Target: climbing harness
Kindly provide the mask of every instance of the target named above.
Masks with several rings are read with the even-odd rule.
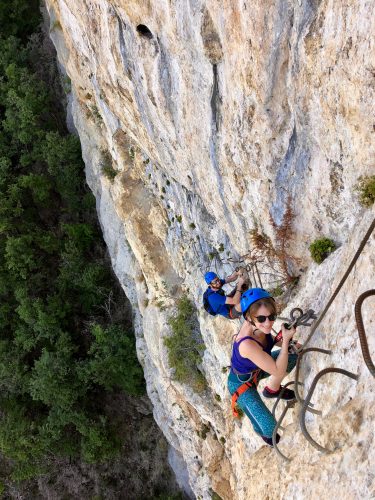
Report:
[[[238,398],[250,388],[254,386],[257,387],[258,383],[258,377],[260,370],[261,369],[259,369],[250,373],[250,378],[240,386],[238,388],[233,394],[231,399],[231,403],[232,411],[234,417],[237,418],[239,417],[239,414],[237,410],[236,405]]]

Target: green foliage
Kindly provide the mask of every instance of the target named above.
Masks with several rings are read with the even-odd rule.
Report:
[[[69,94],[71,91],[71,80],[69,76],[67,75],[63,78],[62,83],[63,89],[65,93],[65,94]]]
[[[101,114],[97,106],[95,105],[93,105],[89,107],[90,114],[94,121],[98,126],[101,126],[103,122],[103,119]]]
[[[179,382],[188,384],[197,392],[203,392],[206,388],[206,381],[198,366],[201,362],[202,356],[201,351],[205,348],[198,334],[198,327],[195,308],[187,296],[183,296],[177,303],[177,314],[169,318],[168,323],[171,327],[173,335],[163,340],[168,349],[168,357],[170,366],[175,370],[174,377]]]
[[[100,325],[94,324],[91,330],[94,337],[94,340],[89,351],[91,358],[86,367],[86,376],[93,380],[98,384],[108,389],[120,388],[132,395],[142,395],[145,391],[145,387],[143,377],[143,373],[136,356],[134,335],[131,333],[126,333],[121,327],[114,325],[104,330]]]
[[[40,22],[39,4],[39,0],[8,0],[0,3],[0,24],[1,30],[0,35],[5,38],[12,35],[26,40],[37,28]]]
[[[183,494],[179,492],[179,493],[174,494],[166,493],[160,493],[156,496],[151,499],[152,500],[184,500],[184,498]]]
[[[318,264],[322,263],[325,258],[336,249],[335,243],[329,238],[324,237],[314,241],[309,248],[311,255],[312,259]]]
[[[180,223],[182,223],[182,216],[181,215],[177,215],[176,218],[176,220]]]
[[[355,189],[359,194],[359,200],[361,204],[365,207],[369,208],[374,204],[375,200],[375,175],[371,176],[365,177],[360,177]]]
[[[143,373],[136,357],[135,341],[131,327],[123,324],[123,317],[114,321],[104,306],[110,291],[119,289],[110,272],[95,212],[95,199],[85,184],[83,164],[79,141],[62,127],[66,117],[60,116],[52,86],[42,78],[42,61],[38,60],[38,72],[34,67],[35,59],[30,48],[22,40],[6,36],[10,34],[23,35],[39,22],[39,1],[11,0],[0,5],[1,36],[0,41],[0,369],[0,455],[10,461],[12,478],[19,481],[32,478],[45,471],[51,456],[70,456],[88,462],[106,461],[118,452],[120,444],[118,431],[105,402],[116,391],[124,391],[133,396],[144,393]]]
[[[211,429],[209,425],[203,424],[201,428],[197,433],[200,438],[204,440],[206,439],[207,435],[210,431],[210,429]]]
[[[189,226],[191,229],[195,229],[196,227],[196,226],[193,222],[189,224]]]
[[[274,288],[269,290],[269,294],[270,293],[272,297],[277,297],[281,296],[284,292],[283,288],[279,285]]]
[[[113,160],[108,150],[103,150],[102,152],[101,165],[101,169],[103,174],[111,181],[113,181],[116,176],[118,172],[113,166]]]
[[[25,413],[24,407],[12,400],[8,401],[1,401],[4,412],[0,421],[0,449],[3,454],[14,461],[18,465],[13,469],[12,479],[17,480],[25,480],[34,477],[42,472],[40,460],[43,453],[43,445],[37,438],[37,426]]]
[[[225,244],[221,243],[218,249],[218,253],[219,251],[220,253],[224,251],[224,245]]]

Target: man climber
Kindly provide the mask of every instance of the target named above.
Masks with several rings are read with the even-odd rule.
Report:
[[[206,311],[210,314],[214,316],[218,314],[230,319],[235,319],[240,318],[242,314],[240,305],[241,293],[247,288],[246,283],[246,279],[239,270],[224,279],[220,279],[214,272],[207,272],[204,277],[208,287],[203,296],[203,304]],[[238,278],[238,281],[235,289],[227,296],[225,294],[223,288],[222,290],[223,285],[236,281]]]

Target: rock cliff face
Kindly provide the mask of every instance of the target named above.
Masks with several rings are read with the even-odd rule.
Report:
[[[367,0],[229,1],[197,1],[45,0],[50,19],[50,32],[61,64],[71,81],[71,112],[81,140],[89,184],[96,196],[98,213],[116,273],[134,308],[139,358],[143,364],[155,419],[171,445],[171,461],[184,488],[197,498],[208,499],[215,493],[224,499],[281,498],[321,498],[333,493],[344,498],[369,498],[375,495],[374,380],[364,364],[354,322],[353,305],[359,294],[374,286],[375,235],[367,243],[358,263],[316,333],[311,345],[331,349],[333,355],[308,354],[301,368],[306,391],[318,370],[335,365],[359,374],[358,382],[334,374],[324,377],[315,392],[314,401],[324,416],[307,416],[308,429],[318,441],[335,451],[323,456],[304,439],[297,424],[298,407],[289,415],[280,448],[293,459],[287,463],[280,460],[273,450],[262,446],[246,419],[235,423],[230,414],[225,368],[229,362],[230,342],[240,323],[206,315],[200,305],[204,283],[201,274],[214,264],[221,274],[229,274],[233,266],[228,261],[251,250],[251,230],[257,227],[276,243],[275,225],[280,225],[289,205],[293,210],[293,236],[288,243],[288,256],[298,258],[299,285],[290,298],[284,316],[295,306],[322,310],[345,270],[373,218],[374,210],[360,208],[354,188],[360,176],[374,174],[375,4]],[[201,333],[206,345],[202,368],[210,388],[201,395],[174,381],[163,340],[169,333],[167,321],[178,297],[186,290],[198,308]],[[310,243],[319,236],[330,236],[339,247],[322,265],[313,264],[307,250]],[[364,302],[364,321],[369,334],[374,326],[374,297]],[[309,330],[301,328],[300,339],[306,338]],[[370,351],[375,358],[375,343],[370,341]]]

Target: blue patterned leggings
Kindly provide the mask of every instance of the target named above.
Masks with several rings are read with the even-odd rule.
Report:
[[[272,414],[262,400],[255,386],[250,388],[239,397],[237,401],[237,406],[243,410],[250,420],[256,433],[262,436],[271,438],[274,429],[276,425],[276,421]],[[228,388],[231,395],[247,380],[248,376],[238,376],[230,372],[228,379]],[[297,354],[289,354],[287,370],[288,373],[295,367],[297,359]],[[269,377],[269,374],[261,370],[258,376],[258,380]],[[271,353],[271,356],[276,360],[281,350],[276,351]]]

